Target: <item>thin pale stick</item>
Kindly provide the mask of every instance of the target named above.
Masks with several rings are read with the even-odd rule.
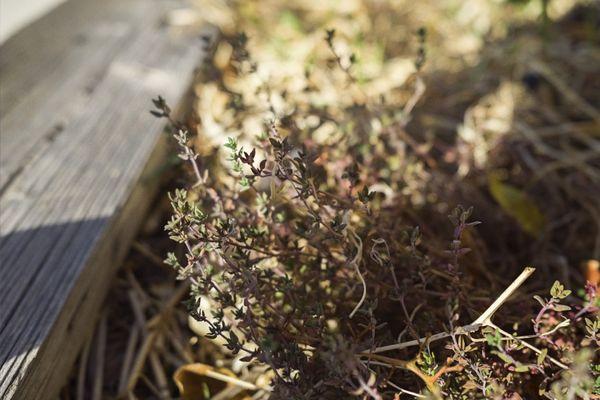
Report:
[[[250,390],[257,390],[258,388],[256,385],[249,382],[247,382],[236,377],[229,376],[212,370],[208,370],[203,374],[209,377],[215,379],[234,384],[243,388]]]
[[[146,336],[142,345],[138,353],[133,366],[132,371],[129,377],[127,385],[125,390],[129,392],[133,390],[140,376],[144,366],[147,357],[150,351],[157,336],[158,333],[155,329]]]
[[[360,279],[362,286],[362,294],[361,298],[348,317],[351,319],[360,308],[364,302],[366,298],[367,292],[366,286],[366,282],[360,270],[359,266],[360,260],[362,256],[362,252],[363,246],[362,241],[358,235],[353,231],[349,229],[349,233],[353,236],[349,236],[353,239],[352,241],[356,248],[357,253],[351,262],[356,272]]]
[[[118,391],[120,393],[124,391],[126,387],[129,374],[134,355],[135,347],[138,341],[140,333],[140,329],[138,325],[134,324],[133,323],[129,337],[121,370],[119,382]]]
[[[491,322],[488,322],[486,325],[491,327],[497,330],[501,334],[508,338],[511,338],[519,342],[520,344],[536,353],[537,355],[541,354],[541,350],[521,339],[503,330]],[[566,370],[569,369],[568,366],[550,356],[546,356],[546,358],[559,367]]]
[[[526,267],[522,272],[488,308],[474,321],[472,325],[479,324],[484,325],[491,321],[492,317],[495,313],[508,299],[535,271],[535,268],[531,267]]]
[[[460,327],[456,330],[455,334],[464,334],[476,331],[483,326],[487,325],[493,315],[500,307],[523,283],[536,269],[532,267],[526,267],[523,271],[488,308],[482,313],[480,317],[476,319],[474,323]],[[409,347],[418,346],[427,340],[431,342],[446,338],[450,336],[450,334],[446,332],[441,332],[427,337],[423,337],[415,340],[378,347],[370,351],[370,353],[378,353],[387,351],[403,349]]]
[[[159,392],[161,399],[168,400],[170,397],[169,386],[167,377],[161,364],[160,359],[156,351],[152,351],[149,355],[149,359],[151,368],[157,384],[157,388]]]

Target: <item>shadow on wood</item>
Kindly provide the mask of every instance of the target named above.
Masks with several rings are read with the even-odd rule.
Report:
[[[0,230],[0,398],[48,399],[57,394],[86,336],[92,331],[97,312],[109,286],[111,277],[124,256],[146,212],[157,187],[156,173],[166,158],[164,121],[150,116],[151,99],[160,94],[173,106],[180,105],[188,92],[195,70],[201,63],[205,51],[200,35],[207,30],[174,30],[164,23],[167,13],[184,5],[180,0],[70,0],[2,44],[0,66]]]

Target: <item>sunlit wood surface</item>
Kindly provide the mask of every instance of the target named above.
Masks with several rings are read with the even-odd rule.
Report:
[[[155,0],[71,0],[32,24],[4,43],[0,52],[0,399],[48,399],[56,395],[83,342],[93,327],[98,309],[105,295],[112,275],[124,254],[147,208],[154,186],[151,179],[164,158],[164,146],[160,146],[164,122],[149,115],[152,98],[161,93],[172,105],[180,103],[189,88],[194,70],[200,65],[203,54],[199,31],[175,29],[164,23],[166,13],[183,5],[177,1]]]

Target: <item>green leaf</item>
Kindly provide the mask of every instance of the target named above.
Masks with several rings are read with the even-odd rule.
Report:
[[[513,362],[513,360],[507,355],[506,354],[499,351],[492,351],[492,353],[496,355],[503,361],[508,364],[512,364]]]
[[[527,372],[529,371],[529,367],[526,365],[521,364],[517,366],[516,365],[515,370],[517,372]]]
[[[493,172],[488,175],[488,188],[492,196],[505,212],[516,220],[524,231],[536,237],[541,234],[545,226],[546,221],[544,216],[535,203],[525,192],[511,185],[501,182],[499,174]]]
[[[550,290],[551,297],[558,298],[564,287],[557,279],[553,284]]]
[[[543,299],[543,298],[538,295],[534,295],[533,298],[537,301],[539,302],[542,307],[545,306],[546,302]]]
[[[542,349],[540,353],[538,355],[537,359],[537,363],[538,365],[542,365],[547,355],[548,351],[547,349]]]
[[[227,140],[227,141],[224,145],[224,147],[228,148],[233,151],[235,151],[237,148],[237,141],[236,139],[232,137],[228,137]]]
[[[558,312],[563,312],[571,310],[571,307],[566,305],[558,304],[553,306],[554,310]]]

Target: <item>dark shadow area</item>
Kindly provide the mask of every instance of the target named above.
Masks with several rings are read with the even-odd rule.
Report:
[[[510,279],[525,265],[534,265],[539,269],[532,286],[541,288],[550,285],[556,278],[580,288],[586,281],[579,266],[587,260],[600,258],[600,168],[600,119],[597,111],[600,100],[600,68],[597,63],[600,38],[600,6],[596,3],[577,6],[561,19],[547,24],[516,25],[509,28],[505,40],[485,42],[478,57],[479,63],[456,72],[433,71],[424,76],[427,87],[426,95],[415,109],[412,121],[406,130],[421,143],[429,143],[431,155],[440,167],[432,172],[431,192],[449,206],[459,204],[474,207],[474,218],[482,222],[470,244],[477,254],[467,255],[471,262],[483,262],[490,273]],[[433,229],[445,226],[442,219],[426,224]],[[431,220],[433,213],[423,209],[422,218]],[[443,230],[431,236],[449,237]],[[505,196],[506,204],[499,204],[498,196]],[[527,223],[540,225],[531,229]],[[543,216],[536,221],[538,210]]]
[[[81,324],[93,324],[95,316],[88,313],[100,305],[104,288],[109,282],[116,267],[116,259],[126,250],[117,239],[108,246],[98,245],[110,228],[108,218],[97,219],[50,225],[13,232],[2,231],[0,243],[0,397],[6,397],[22,382],[38,384],[52,374],[50,365],[60,366],[64,362],[75,357],[83,338]],[[44,365],[42,371],[37,369],[40,364]],[[34,370],[38,370],[36,376],[31,375]]]

